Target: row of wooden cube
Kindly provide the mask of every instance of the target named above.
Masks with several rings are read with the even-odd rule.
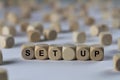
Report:
[[[22,57],[25,59],[31,60],[32,59],[36,59],[34,58],[41,60],[49,59],[52,60],[62,60],[60,59],[67,60],[76,60],[74,59],[81,60],[91,60],[89,59],[97,61],[103,60],[104,56],[104,48],[100,45],[98,44],[90,46],[86,45],[76,45],[76,46],[72,44],[59,45],[55,44],[54,45],[42,44],[36,44],[38,45],[30,44],[26,44],[22,46]]]

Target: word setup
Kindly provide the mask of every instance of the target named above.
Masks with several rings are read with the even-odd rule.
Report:
[[[69,60],[67,61],[72,60],[80,60],[84,61],[89,60],[100,61],[104,59],[104,47],[98,44],[92,45],[90,46],[86,45],[82,45],[78,44],[80,45],[66,44],[62,45],[54,44],[50,45],[46,44],[35,44],[37,45],[31,44],[24,44],[22,47],[22,57],[27,60],[37,59],[40,60],[44,60],[48,59],[53,60]]]

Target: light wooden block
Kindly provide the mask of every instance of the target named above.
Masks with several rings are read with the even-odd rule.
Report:
[[[21,8],[22,12],[21,10],[21,18],[23,19],[27,19],[31,18],[31,9],[29,7],[25,6]]]
[[[60,15],[57,13],[51,13],[50,17],[50,21],[53,22],[60,22]]]
[[[6,16],[8,17],[6,17],[8,22],[10,22],[12,24],[16,25],[17,24],[19,19],[18,18],[18,17],[15,13],[11,12],[9,12],[9,14],[8,12]]]
[[[30,60],[35,58],[34,49],[35,49],[35,45],[33,44],[26,44],[22,45],[22,49],[21,47],[22,51],[22,57],[25,59]]]
[[[72,31],[78,31],[80,26],[79,27],[79,23],[77,21],[73,20],[69,21],[69,30]]]
[[[92,45],[90,48],[90,59],[95,61],[99,61],[103,60],[104,56],[104,49],[101,45],[97,44],[99,45]]]
[[[90,59],[90,47],[86,45],[77,45],[76,50],[76,57],[78,60],[82,60],[85,61]]]
[[[91,26],[90,31],[91,35],[94,36],[100,36],[98,35],[102,32],[108,32],[109,30],[108,26],[107,26],[103,24],[101,25],[95,25]]]
[[[91,17],[85,17],[85,24],[89,26],[93,25],[95,23],[95,19]]]
[[[30,42],[39,42],[40,41],[40,37],[41,35],[39,31],[37,30],[32,30],[28,32],[27,31],[28,38]]]
[[[120,51],[120,37],[118,40],[118,48]]]
[[[0,46],[3,48],[12,48],[14,46],[15,42],[14,37],[10,35],[1,35],[0,38]]]
[[[38,23],[33,23],[33,24],[28,26],[27,31],[28,32],[32,30],[38,30],[42,35],[43,33],[43,28],[42,24]]]
[[[77,43],[84,43],[86,40],[86,33],[84,32],[80,32],[76,31],[74,32],[73,33],[73,41]]]
[[[16,34],[16,28],[14,26],[10,25],[11,26],[4,26],[2,29],[2,34],[5,35],[10,35],[15,36]]]
[[[58,45],[50,45],[49,48],[48,55],[50,60],[58,60],[62,59],[62,46]]]
[[[75,55],[76,51],[75,48],[76,50],[76,46],[71,44],[65,44],[67,45],[63,45],[62,52],[62,56],[64,60],[74,60],[76,57],[76,53]]]
[[[120,29],[120,18],[116,18],[118,19],[113,19],[112,26],[113,28]]]
[[[80,9],[80,18],[86,18],[84,17],[88,16],[88,12],[87,11],[82,9],[81,11]]]
[[[28,31],[27,30],[28,25],[29,27],[29,23],[25,21],[23,21],[22,23],[21,21],[20,28],[21,26],[21,31],[24,32]]]
[[[3,57],[1,49],[0,52],[0,66],[3,62]]]
[[[106,11],[103,11],[102,14],[102,18],[106,20],[108,20],[109,19],[111,15],[110,16],[110,12]]]
[[[113,58],[114,68],[115,69],[113,70],[120,71],[120,52],[119,54],[115,54]]]
[[[112,10],[112,18],[119,18],[120,16],[119,14],[120,12],[119,8],[116,8]]]
[[[112,44],[112,36],[110,32],[101,32],[99,36],[100,41],[101,45],[107,46]]]
[[[61,26],[59,22],[54,22],[53,24],[52,22],[50,29],[52,29],[59,33],[61,32]]]
[[[40,60],[44,60],[48,58],[48,49],[49,45],[45,44],[39,44],[35,46],[35,58]]]
[[[0,80],[8,80],[8,75],[6,70],[2,68],[0,68]]]
[[[46,14],[44,14],[43,17],[43,21],[46,22],[50,22],[50,13]]]
[[[79,25],[77,19],[78,21],[78,17],[76,15],[75,16],[73,12],[70,12],[70,14],[67,13],[67,19],[71,26],[72,24],[70,23],[73,23],[74,25],[74,23]]]
[[[44,38],[47,40],[55,40],[57,37],[57,32],[54,30],[50,29],[46,29],[45,31],[44,29]]]

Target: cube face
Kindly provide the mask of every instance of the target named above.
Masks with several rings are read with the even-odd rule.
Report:
[[[100,36],[100,42],[102,45],[106,45],[107,46],[112,44],[112,35],[108,32],[101,32],[99,36]]]
[[[47,59],[48,57],[48,53],[46,49],[44,48],[39,48],[35,50],[35,55],[36,59],[43,60]]]
[[[98,36],[99,32],[99,30],[98,25],[93,25],[92,27],[91,25],[90,32],[92,36]]]
[[[62,59],[62,47],[59,47],[55,46],[57,47],[53,46],[54,47],[50,46],[49,49],[49,54],[48,52],[49,59],[54,60],[58,60]]]
[[[82,47],[84,46],[79,47],[81,46],[77,46],[76,51],[76,58],[79,60],[83,60],[84,61],[89,60],[90,56],[90,48],[88,46]]]
[[[43,45],[36,45],[35,48],[35,55],[36,59],[43,60],[47,59],[48,57],[48,45],[47,45],[41,44]]]
[[[10,38],[6,39],[6,48],[12,48],[14,46],[15,42],[13,37],[8,37]]]
[[[62,51],[62,56],[64,60],[74,60],[76,56],[75,51],[75,47],[72,45],[67,44],[69,45],[64,45]]]
[[[99,61],[103,60],[104,56],[104,51],[102,47],[98,46],[92,46],[90,49],[90,59],[97,61]]]
[[[30,60],[35,58],[34,53],[34,45],[30,46],[32,45],[23,45],[22,48],[22,57],[25,59]]]

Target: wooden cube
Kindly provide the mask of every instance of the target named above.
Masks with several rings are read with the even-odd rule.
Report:
[[[40,60],[44,60],[48,58],[48,49],[49,45],[45,44],[37,44],[35,47],[35,58]]]
[[[50,21],[53,22],[60,22],[60,15],[57,13],[51,13],[50,17]]]
[[[3,59],[2,52],[0,49],[0,66],[3,62]]]
[[[47,40],[55,40],[57,37],[57,32],[54,30],[50,29],[46,29],[45,31],[44,29],[44,38]]]
[[[65,44],[64,46],[63,44],[62,52],[62,56],[64,60],[74,60],[76,57],[75,52],[76,54],[76,49],[75,51],[76,47],[77,46],[70,44]]]
[[[90,47],[86,45],[77,45],[76,50],[76,57],[78,60],[82,60],[85,61],[90,59]]]
[[[28,38],[30,42],[39,42],[40,41],[40,37],[41,35],[39,31],[37,30],[32,30],[28,32],[27,31]]]
[[[89,26],[93,25],[95,23],[95,19],[92,17],[85,17],[85,24]]]
[[[120,52],[119,54],[115,54],[113,58],[114,68],[116,71],[120,71]]]
[[[104,56],[104,49],[101,45],[97,44],[99,45],[95,44],[97,45],[92,45],[90,48],[90,59],[95,61],[99,61],[103,60]]]
[[[102,18],[107,20],[108,19],[109,19],[111,15],[110,16],[110,12],[106,11],[103,11],[102,14]]]
[[[58,45],[50,45],[49,48],[48,55],[50,60],[58,60],[62,59],[62,46]]]
[[[112,36],[110,32],[101,32],[99,36],[100,41],[101,45],[103,45],[107,46],[112,44]]]
[[[43,17],[43,21],[46,22],[50,22],[50,13],[46,14],[44,14]]]
[[[0,38],[0,46],[3,48],[12,48],[14,46],[15,42],[14,37],[10,35],[1,35]]]
[[[14,13],[12,12],[8,12],[10,13],[7,13],[6,17],[8,22],[10,22],[12,24],[16,25],[17,24],[19,19],[18,20],[18,16]]]
[[[69,23],[69,30],[72,31],[78,31],[80,26],[79,27],[79,23],[75,20],[70,20]]]
[[[113,19],[112,26],[114,28],[120,29],[120,18],[116,18],[118,19]]]
[[[119,12],[120,14],[120,9],[119,8],[115,8],[114,10],[113,8],[112,14],[112,18],[119,18],[120,17]]]
[[[27,31],[27,32],[33,30],[38,30],[42,35],[43,33],[43,28],[42,24],[38,23],[34,23],[34,24],[28,26]]]
[[[61,32],[61,26],[59,22],[54,22],[53,24],[52,22],[50,29],[52,29],[59,33]]]
[[[120,51],[120,37],[118,40],[118,48]]]
[[[22,45],[22,57],[25,59],[30,60],[35,58],[34,49],[35,49],[35,45],[30,43],[28,44],[26,44]]]
[[[0,68],[0,80],[8,80],[8,75],[6,70],[2,68]]]
[[[108,32],[109,30],[108,26],[107,26],[104,24],[100,25],[95,25],[91,26],[90,31],[91,35],[94,36],[100,36],[98,35],[102,32]]]
[[[84,9],[80,10],[80,18],[86,18],[84,17],[88,16],[88,14],[87,10],[82,10]]]
[[[16,34],[16,28],[14,26],[10,25],[8,26],[4,26],[2,29],[2,34],[5,35],[10,35],[15,36]]]
[[[21,31],[24,32],[28,31],[27,30],[28,25],[29,27],[29,23],[25,21],[23,21],[22,23],[21,21],[20,28],[21,26]]]
[[[21,18],[23,19],[27,19],[31,18],[31,9],[29,7],[25,6],[24,6],[20,9],[22,10],[21,13]]]
[[[84,43],[86,40],[86,33],[84,32],[80,32],[76,31],[74,32],[73,33],[73,41],[77,43]]]

